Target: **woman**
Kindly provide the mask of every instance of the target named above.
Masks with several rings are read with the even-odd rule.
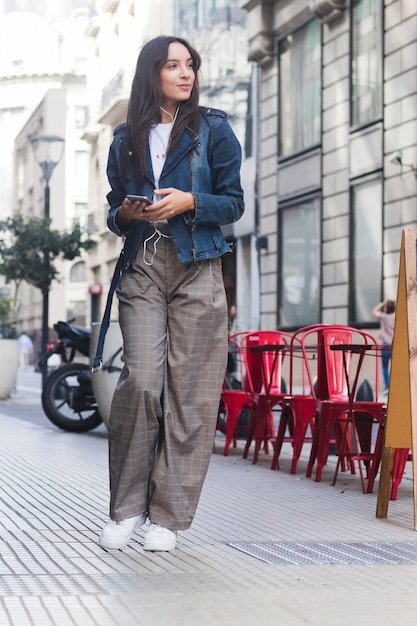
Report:
[[[377,305],[372,312],[375,317],[379,319],[380,325],[380,339],[381,343],[385,348],[381,350],[382,370],[385,386],[385,392],[388,392],[390,372],[389,373],[389,368],[391,356],[391,345],[393,340],[395,321],[395,302],[391,300],[386,299]]]
[[[119,549],[127,545],[133,533],[150,518],[143,549],[167,551],[175,548],[177,531],[188,529],[193,520],[212,451],[220,396],[227,360],[227,311],[220,257],[231,250],[219,227],[238,220],[243,212],[243,194],[240,183],[241,149],[223,111],[199,107],[198,75],[201,61],[199,54],[184,40],[175,37],[161,36],[147,42],[139,55],[128,107],[127,123],[116,128],[110,149],[107,172],[110,185],[108,225],[115,234],[126,237],[121,276],[118,284],[119,320],[123,336],[124,366],[113,399],[109,424],[110,518],[100,536],[100,546],[109,549]],[[147,196],[153,203],[126,198],[132,194]]]

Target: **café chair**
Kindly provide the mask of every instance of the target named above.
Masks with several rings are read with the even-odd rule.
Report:
[[[225,443],[223,451],[224,456],[228,456],[230,445],[237,446],[237,438],[238,430],[242,430],[239,426],[239,418],[242,412],[247,407],[251,412],[254,407],[254,396],[251,385],[252,383],[251,378],[247,376],[244,355],[241,345],[242,338],[246,335],[247,331],[242,331],[229,337],[229,346],[234,350],[237,357],[238,365],[237,379],[239,384],[235,384],[227,372],[223,384],[221,395],[218,420],[217,423],[217,429],[225,433]]]
[[[262,446],[267,454],[269,450],[269,442],[275,438],[275,422],[274,409],[281,404],[283,398],[287,392],[283,375],[283,364],[285,360],[291,336],[287,333],[277,330],[261,330],[244,335],[241,344],[245,354],[245,362],[253,396],[253,404],[252,417],[242,458],[247,458],[251,444],[254,440],[253,464],[258,461],[260,450]]]
[[[317,397],[327,397],[328,393],[325,372],[324,352],[322,348],[321,329],[331,327],[327,324],[319,323],[302,327],[293,333],[290,345],[290,394],[284,398],[281,418],[275,443],[271,469],[279,468],[279,457],[284,441],[292,442],[293,450],[290,473],[295,473],[302,449],[305,442],[311,443],[314,429]],[[333,328],[341,329],[347,327],[340,325],[332,325]]]
[[[311,375],[311,381],[308,375],[305,359],[314,360],[317,365],[317,346],[313,345],[303,351],[301,342],[301,338],[303,334],[314,328],[323,327],[319,324],[301,328],[293,334],[291,338],[288,356],[290,364],[289,390],[282,400],[282,410],[274,446],[274,451],[271,466],[272,471],[279,468],[279,458],[284,442],[290,442],[292,446],[291,473],[296,473],[297,464],[301,454],[304,443],[312,441],[316,403],[317,373]]]
[[[328,456],[331,439],[335,437],[338,459],[332,484],[335,484],[339,468],[345,469],[347,464],[355,474],[354,461],[358,462],[363,492],[372,492],[374,482],[381,460],[383,441],[383,431],[386,414],[386,403],[370,400],[360,400],[355,397],[362,365],[366,354],[372,367],[372,385],[378,398],[379,372],[379,348],[374,337],[367,333],[351,327],[329,326],[321,329],[319,357],[322,361],[321,374],[323,378],[317,394],[315,421],[312,446],[306,474],[309,478],[316,464],[315,480],[319,483]],[[372,451],[372,430],[374,423],[377,428],[376,440]],[[366,485],[363,469],[364,463],[368,481]]]
[[[331,424],[330,430],[323,437],[322,430],[323,420],[319,422],[319,410],[329,401],[334,402],[341,397],[346,398],[346,385],[341,353],[328,352],[332,344],[345,344],[352,341],[352,328],[346,325],[334,324],[318,324],[306,328],[301,336],[303,358],[306,365],[307,375],[315,402],[315,410],[311,452],[306,473],[307,478],[311,476],[313,464],[317,456],[317,451],[320,443],[320,458],[327,460],[330,444],[339,449],[341,440],[341,430],[337,424]],[[349,464],[352,472],[355,472],[353,460],[349,458]],[[346,470],[346,459],[342,456],[342,469]],[[321,463],[317,478],[321,480]]]

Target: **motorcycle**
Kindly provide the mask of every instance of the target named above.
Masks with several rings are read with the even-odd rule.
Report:
[[[61,429],[70,432],[85,432],[93,429],[100,425],[102,421],[97,405],[92,386],[91,379],[90,364],[74,361],[77,352],[89,358],[91,334],[90,329],[72,324],[76,318],[71,318],[66,321],[59,321],[53,325],[58,337],[51,347],[39,360],[40,367],[48,361],[52,355],[58,355],[61,360],[61,364],[50,372],[45,381],[41,397],[43,410],[50,421]]]

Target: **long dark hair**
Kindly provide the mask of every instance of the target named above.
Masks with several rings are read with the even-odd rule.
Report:
[[[148,136],[152,124],[160,120],[161,112],[159,108],[162,104],[163,98],[160,81],[160,73],[168,57],[168,48],[171,43],[178,42],[187,48],[191,57],[195,74],[195,82],[189,99],[181,103],[179,113],[172,130],[168,152],[172,151],[177,143],[179,138],[188,125],[196,136],[198,128],[199,120],[199,91],[198,72],[201,65],[201,58],[199,54],[186,40],[173,36],[159,36],[147,42],[143,47],[138,58],[135,74],[133,79],[127,114],[129,151],[131,149],[141,180],[146,175],[146,160]]]

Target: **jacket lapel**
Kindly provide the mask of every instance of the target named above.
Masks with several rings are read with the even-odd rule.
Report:
[[[161,178],[166,175],[174,168],[175,168],[179,161],[185,157],[191,150],[195,146],[198,139],[194,137],[192,130],[187,127],[182,135],[179,140],[173,152],[170,153],[167,157],[161,174]]]

